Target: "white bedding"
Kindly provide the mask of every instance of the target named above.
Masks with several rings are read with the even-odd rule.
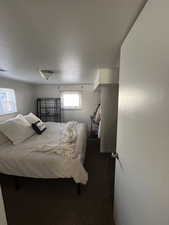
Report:
[[[77,124],[77,139],[74,146],[75,147],[76,157],[72,158],[68,158],[51,151],[46,152],[36,151],[40,146],[47,145],[59,145],[62,141],[64,131],[66,124],[62,123],[54,123],[50,122],[46,123],[47,129],[42,135],[35,134],[24,142],[15,146],[10,143],[5,143],[0,146],[0,173],[19,176],[39,178],[73,178],[76,183],[86,184],[88,179],[88,175],[86,171],[83,166],[85,155],[86,144],[87,134],[87,130],[85,125],[81,123]]]

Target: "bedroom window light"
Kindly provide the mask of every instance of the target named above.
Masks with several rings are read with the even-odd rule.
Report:
[[[0,88],[0,115],[4,115],[13,113],[17,112],[16,99],[15,95],[15,91],[12,89]]]
[[[62,99],[62,108],[65,109],[81,109],[82,103],[82,97],[81,92],[67,91],[64,92],[63,91],[61,95]]]

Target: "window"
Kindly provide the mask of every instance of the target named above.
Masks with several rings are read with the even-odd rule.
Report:
[[[12,89],[8,89],[0,88],[0,115],[3,115],[17,112],[16,101],[15,95],[15,91]]]
[[[63,109],[80,109],[81,107],[81,92],[71,92],[71,91],[69,92],[65,91],[67,92],[62,92],[62,105]]]

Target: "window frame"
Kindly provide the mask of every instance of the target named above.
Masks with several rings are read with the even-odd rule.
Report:
[[[15,90],[10,88],[1,88],[0,86],[0,93],[2,91],[6,92],[5,91],[12,94],[12,99],[13,97],[12,101],[13,99],[12,103],[14,104],[13,111],[9,112],[10,111],[4,111],[2,114],[0,111],[0,116],[3,116],[17,113],[17,109],[16,96]]]
[[[82,108],[82,92],[80,91],[62,91],[61,94],[61,105],[63,110],[81,110]],[[64,94],[78,94],[79,96],[79,104],[80,102],[79,106],[75,107],[77,106],[66,106],[68,107],[64,106]]]

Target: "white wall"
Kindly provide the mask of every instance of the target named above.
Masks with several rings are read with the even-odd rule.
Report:
[[[93,91],[93,85],[63,85],[59,86],[59,90],[57,86],[58,85],[32,85],[17,81],[9,79],[0,78],[0,88],[11,88],[15,90],[16,96],[18,113],[27,114],[25,113],[32,112],[36,112],[35,101],[36,98],[45,97],[57,97],[59,96],[61,91],[68,90],[77,90],[82,92],[82,109],[78,110],[64,110],[63,115],[64,121],[75,120],[76,120],[87,123],[89,127],[90,125],[90,115],[92,115],[100,101],[100,97],[99,93]],[[9,115],[9,117],[10,117],[14,115]]]
[[[35,100],[36,98],[45,97],[57,97],[59,96],[61,91],[68,90],[68,91],[73,90],[77,90],[82,92],[82,109],[80,110],[64,110],[63,115],[64,113],[64,121],[75,120],[76,120],[87,123],[89,127],[90,125],[90,115],[92,115],[100,101],[99,93],[94,92],[93,89],[93,85],[60,85],[58,90],[58,88],[57,85],[36,85],[35,88]]]
[[[146,6],[124,43],[121,52],[119,103],[118,128],[117,148],[121,163],[117,161],[116,166],[115,205],[115,217],[116,225],[169,225],[169,28],[168,24],[169,18],[169,0],[149,0]]]
[[[17,81],[9,79],[0,78],[0,88],[10,88],[15,90],[17,105],[18,114],[19,113],[25,114],[29,112],[34,111],[33,98],[33,87],[32,85]]]

